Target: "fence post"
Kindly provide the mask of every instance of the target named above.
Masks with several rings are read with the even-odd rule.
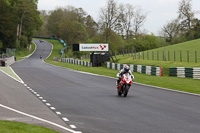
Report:
[[[149,51],[147,51],[147,60],[149,60]]]
[[[163,50],[163,61],[165,61],[165,57],[164,52]]]
[[[197,51],[195,51],[195,63],[197,63]]]
[[[189,64],[189,51],[187,51],[187,61]]]
[[[152,60],[154,60],[154,51],[152,51]]]
[[[136,56],[136,50],[135,53],[135,59],[138,59],[136,58],[137,54]]]
[[[174,50],[174,63],[176,60],[176,52]]]
[[[157,51],[157,61],[159,61],[159,51]]]
[[[144,50],[143,52],[143,61],[144,59]]]
[[[180,62],[182,62],[182,51],[180,51]]]
[[[140,60],[140,56],[141,52],[139,52],[139,58]]]
[[[170,54],[168,50],[168,61],[170,61]]]

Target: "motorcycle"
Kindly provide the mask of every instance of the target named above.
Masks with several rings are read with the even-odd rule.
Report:
[[[119,83],[117,91],[119,97],[120,96],[123,94],[124,97],[126,97],[129,91],[129,89],[132,83],[134,78],[134,76],[132,80],[130,73],[129,75],[129,73],[124,73],[126,74],[123,74],[120,82]]]

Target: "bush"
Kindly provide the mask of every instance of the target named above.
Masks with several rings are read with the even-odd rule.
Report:
[[[20,47],[22,48],[26,48],[28,43],[28,41],[27,37],[23,36],[21,36],[20,39]]]

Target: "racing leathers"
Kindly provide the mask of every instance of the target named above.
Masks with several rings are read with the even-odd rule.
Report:
[[[121,80],[123,74],[128,73],[123,69],[121,69],[117,75],[118,79],[116,82],[117,88],[119,84],[119,83]],[[134,82],[134,76],[131,71],[130,69],[128,72],[131,76],[131,77]]]

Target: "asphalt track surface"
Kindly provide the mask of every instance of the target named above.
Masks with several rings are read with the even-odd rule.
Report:
[[[33,41],[37,44],[37,49],[33,55],[29,58],[20,62],[14,64],[12,67],[16,73],[20,76],[25,83],[36,91],[61,113],[60,118],[65,117],[70,121],[66,122],[69,125],[74,125],[78,128],[76,130],[85,133],[200,133],[200,97],[166,90],[162,90],[157,88],[134,84],[130,89],[128,96],[126,98],[117,96],[115,83],[115,79],[87,74],[82,73],[68,69],[53,66],[45,63],[39,59],[40,54],[45,58],[48,56],[53,46],[47,42],[39,43],[38,39]],[[137,82],[137,77],[135,77],[135,78]]]

